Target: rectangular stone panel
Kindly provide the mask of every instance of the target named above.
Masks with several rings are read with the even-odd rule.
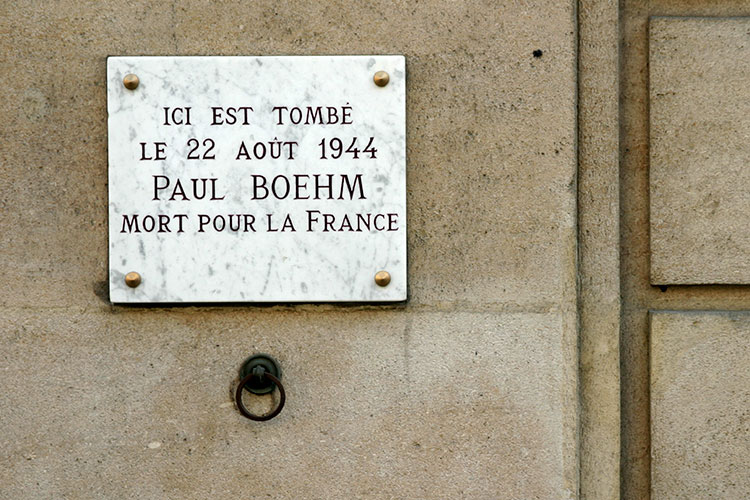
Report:
[[[651,371],[650,378],[652,470],[652,499],[715,498],[735,499],[750,498],[750,434],[748,428],[750,410],[750,312],[663,312],[651,313],[650,340]]]
[[[750,233],[747,222],[750,212],[750,91],[750,18],[671,18],[652,18],[650,26],[650,202],[651,280],[652,284],[750,284]]]

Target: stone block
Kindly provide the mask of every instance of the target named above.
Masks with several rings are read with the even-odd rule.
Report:
[[[721,498],[737,499],[750,497],[750,433],[748,427],[750,413],[750,312],[664,312],[651,313],[650,340],[650,382],[652,473],[652,500]]]
[[[505,303],[512,308],[548,309],[558,303],[574,274],[576,92],[574,2],[545,2],[544,8],[520,10],[515,1],[506,0],[489,8],[480,3],[432,2],[411,6],[382,1],[226,2],[219,8],[207,1],[185,1],[171,8],[158,2],[137,0],[127,3],[104,1],[86,7],[70,0],[59,4],[9,4],[2,9],[0,28],[5,65],[10,75],[0,105],[5,170],[2,201],[0,250],[6,285],[0,292],[0,304],[15,306],[100,306],[107,298],[107,157],[106,56],[111,55],[164,55],[405,54],[407,67],[407,213],[410,302],[414,304],[456,303],[477,306]]]
[[[747,229],[747,221],[750,216],[750,170],[747,165],[750,154],[750,45],[750,18],[665,18],[652,18],[650,26],[650,206],[651,284],[750,284],[750,233]]]
[[[0,436],[0,498],[274,498],[278,499],[429,498],[574,498],[566,482],[566,457],[575,455],[575,443],[565,438],[575,426],[565,395],[575,391],[575,373],[565,368],[574,362],[563,348],[560,314],[412,313],[393,311],[306,312],[269,309],[242,314],[220,309],[198,312],[188,308],[168,312],[158,309],[117,313],[61,311],[54,315],[29,317],[24,311],[6,315],[0,346],[2,365],[0,416],[5,431]],[[277,356],[283,368],[288,404],[277,418],[263,424],[240,417],[232,399],[238,371],[244,357],[259,351]]]

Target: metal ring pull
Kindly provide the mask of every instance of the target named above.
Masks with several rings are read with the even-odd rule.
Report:
[[[259,355],[251,358],[246,362],[241,373],[242,378],[238,385],[235,395],[236,404],[238,409],[243,416],[254,421],[267,421],[277,416],[284,407],[286,396],[284,388],[278,377],[271,373],[267,367],[268,359],[272,362],[271,368],[280,375],[280,371],[275,361],[267,355]],[[274,385],[279,391],[279,401],[275,409],[268,413],[263,415],[257,415],[252,413],[247,409],[242,401],[243,391],[247,390],[252,393],[257,394],[265,394],[273,391]]]

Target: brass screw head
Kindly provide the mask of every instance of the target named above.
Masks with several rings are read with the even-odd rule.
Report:
[[[127,74],[123,79],[123,83],[126,89],[133,90],[137,88],[139,84],[139,79],[137,75],[133,74]]]
[[[373,81],[377,86],[382,87],[386,86],[389,82],[390,77],[387,72],[381,70],[375,73],[373,77]]]
[[[383,287],[387,286],[390,282],[391,278],[390,274],[386,271],[380,271],[375,274],[375,283],[380,286]]]
[[[141,282],[141,277],[139,273],[135,272],[129,272],[125,277],[125,281],[126,285],[132,288],[135,288],[139,286]]]

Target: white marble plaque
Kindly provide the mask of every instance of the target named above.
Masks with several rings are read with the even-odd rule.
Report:
[[[297,56],[286,57],[108,57],[109,203],[109,264],[110,300],[115,303],[253,302],[377,302],[406,300],[405,65],[403,56]],[[385,287],[377,284],[374,278],[379,271],[388,271],[391,279]],[[376,85],[372,77],[381,70],[391,77],[385,86]],[[138,287],[127,286],[125,276],[133,271],[141,275]],[[126,88],[122,80],[131,73],[139,78],[136,89]]]

